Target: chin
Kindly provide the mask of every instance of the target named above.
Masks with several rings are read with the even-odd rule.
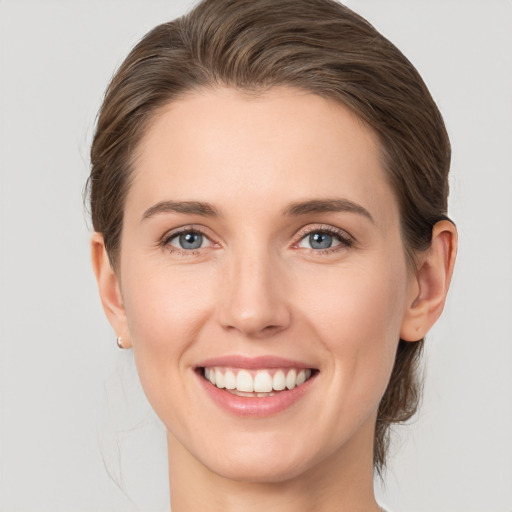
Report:
[[[223,477],[234,481],[252,483],[280,483],[292,480],[315,466],[319,456],[318,452],[311,445],[307,450],[303,449],[308,445],[304,441],[290,439],[290,436],[274,436],[269,439],[267,436],[254,436],[250,444],[241,440],[237,442],[233,438],[228,448],[219,453],[208,453],[207,457],[199,457],[200,462],[211,471]]]
[[[307,471],[308,468],[306,464],[298,464],[294,462],[273,459],[263,461],[255,460],[248,461],[234,460],[228,460],[224,461],[216,467],[210,467],[209,469],[224,478],[239,482],[276,484],[292,480]]]

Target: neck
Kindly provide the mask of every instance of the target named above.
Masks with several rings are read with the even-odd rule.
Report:
[[[338,451],[298,476],[284,481],[270,482],[235,481],[214,473],[189,453],[173,435],[168,433],[169,472],[172,512],[240,512],[322,512],[376,512],[380,510],[375,500],[373,488],[373,425],[369,425],[372,436],[360,435]],[[368,443],[370,437],[372,442]]]

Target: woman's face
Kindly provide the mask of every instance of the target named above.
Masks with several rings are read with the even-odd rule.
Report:
[[[397,202],[383,172],[376,136],[344,107],[315,95],[288,88],[276,88],[255,97],[229,88],[191,94],[162,109],[147,131],[137,155],[132,186],[127,197],[121,246],[119,280],[127,322],[125,336],[132,341],[138,373],[149,400],[168,430],[170,443],[215,473],[240,480],[279,481],[313,469],[320,463],[371,457],[377,407],[388,382],[407,306],[413,301],[417,288],[405,260]]]

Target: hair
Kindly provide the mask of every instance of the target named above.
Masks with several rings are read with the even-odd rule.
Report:
[[[433,226],[439,220],[446,219],[450,157],[450,144],[442,117],[419,73],[401,52],[364,19],[335,0],[204,0],[186,15],[155,27],[134,47],[111,80],[98,116],[91,152],[91,173],[87,184],[94,230],[103,234],[105,246],[112,266],[118,272],[125,198],[130,187],[136,150],[151,121],[162,107],[188,93],[218,87],[229,87],[256,93],[278,86],[290,86],[333,100],[345,106],[377,134],[380,141],[383,166],[398,202],[401,219],[401,234],[408,262],[415,268],[415,254],[430,247]],[[400,340],[390,380],[379,406],[374,443],[374,467],[380,475],[385,465],[391,424],[408,420],[417,410],[421,394],[421,378],[417,375],[424,339],[414,343]]]

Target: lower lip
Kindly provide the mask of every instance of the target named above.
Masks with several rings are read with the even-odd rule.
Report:
[[[213,385],[200,374],[195,372],[202,386],[212,400],[223,409],[238,416],[253,417],[265,417],[275,415],[285,410],[291,406],[307,393],[316,377],[315,374],[307,381],[291,390],[279,392],[272,396],[264,397],[243,397],[232,394],[226,390],[220,389]]]

